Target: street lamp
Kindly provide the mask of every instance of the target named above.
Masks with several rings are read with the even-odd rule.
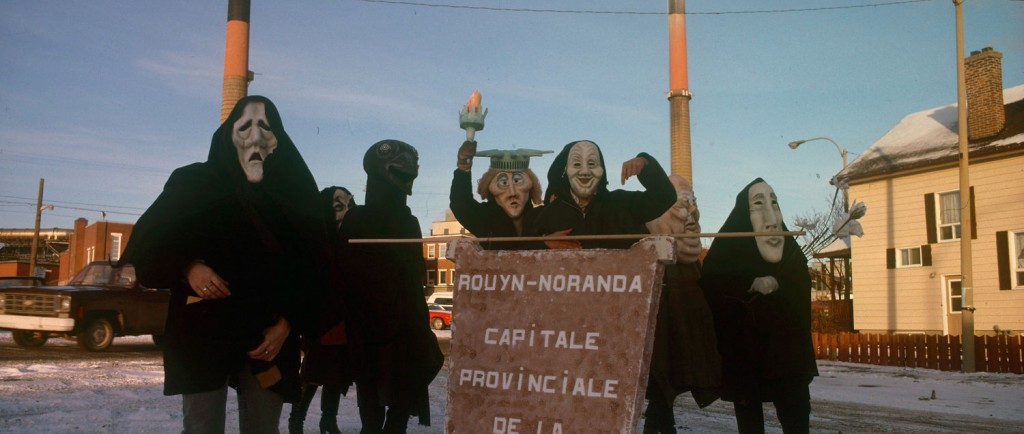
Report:
[[[832,138],[821,136],[823,137],[817,137],[801,140],[792,141],[787,145],[792,149],[797,149],[801,144],[812,141],[819,140],[826,140],[832,143],[840,153],[843,163],[843,169],[845,170],[847,166],[847,149],[840,147]],[[847,189],[843,187],[844,203],[844,211],[849,211],[849,207],[847,195]]]

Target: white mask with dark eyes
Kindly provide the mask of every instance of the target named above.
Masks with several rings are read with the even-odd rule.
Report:
[[[265,104],[261,102],[252,102],[245,106],[239,119],[234,122],[232,129],[232,140],[237,152],[239,161],[248,181],[252,183],[258,183],[262,181],[264,174],[264,161],[276,149],[278,142],[276,137],[270,127],[265,108]]]

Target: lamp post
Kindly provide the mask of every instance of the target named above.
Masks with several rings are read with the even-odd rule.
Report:
[[[847,166],[847,150],[838,145],[832,138],[821,136],[823,137],[817,137],[801,140],[792,141],[787,145],[792,149],[797,149],[801,144],[812,141],[819,140],[827,140],[833,144],[839,152],[842,158],[843,166],[842,165],[844,171]],[[847,193],[847,189],[843,188],[844,206],[843,211],[849,211],[849,207]]]

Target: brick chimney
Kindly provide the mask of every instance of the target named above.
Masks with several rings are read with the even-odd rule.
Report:
[[[990,47],[986,47],[980,51],[973,51],[969,57],[965,59],[965,77],[967,97],[968,117],[968,135],[969,141],[993,136],[1001,132],[1005,125],[1005,112],[1003,96],[1001,62],[1003,55]]]

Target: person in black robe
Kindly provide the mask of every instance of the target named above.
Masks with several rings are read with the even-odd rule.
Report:
[[[418,154],[412,146],[398,140],[383,140],[371,146],[364,155],[363,164],[367,177],[365,204],[349,211],[340,229],[343,246],[341,262],[346,284],[347,330],[353,360],[362,433],[405,433],[410,415],[418,416],[420,424],[430,425],[428,386],[442,367],[443,357],[436,337],[430,328],[423,283],[426,267],[422,252],[422,238],[419,223],[406,203],[418,171]],[[404,243],[356,243],[349,240],[374,240],[412,240]]]
[[[454,172],[450,193],[450,208],[454,216],[470,233],[479,238],[523,236],[524,224],[535,216],[536,206],[541,204],[541,186],[534,172],[529,167],[530,157],[538,156],[551,151],[538,151],[529,149],[476,151],[477,142],[466,140],[458,151],[457,167]],[[472,160],[473,156],[490,157],[490,166],[479,181],[477,192],[484,201],[480,203],[473,198],[471,179]],[[516,242],[483,242],[484,249],[533,249],[544,248],[542,243]]]
[[[784,433],[806,433],[809,429],[810,400],[809,384],[818,373],[810,334],[810,308],[811,286],[806,259],[793,236],[760,236],[756,237],[719,237],[714,240],[704,261],[703,275],[699,282],[708,295],[713,311],[723,372],[722,400],[733,401],[739,433],[764,433],[763,402],[773,402]],[[762,178],[756,178],[737,195],[734,208],[719,232],[770,232],[787,231],[774,191]]]
[[[316,333],[318,313],[312,310],[327,284],[327,250],[324,240],[324,224],[316,184],[303,159],[285,131],[277,107],[266,97],[251,96],[241,99],[214,134],[206,162],[181,167],[173,172],[159,197],[138,220],[121,261],[134,264],[142,285],[172,288],[165,331],[164,362],[166,395],[183,395],[184,432],[224,431],[228,385],[238,390],[240,429],[244,432],[276,432],[283,402],[293,402],[299,397],[299,333]]]
[[[300,401],[292,404],[288,422],[289,434],[301,434],[309,407],[318,389],[322,385],[321,400],[321,416],[318,426],[321,433],[337,434],[341,432],[337,424],[337,417],[341,396],[346,395],[353,381],[351,372],[344,319],[338,314],[344,311],[344,302],[339,274],[341,263],[332,268],[332,291],[328,294],[329,312],[334,314],[333,318],[324,318],[330,329],[323,335],[308,335],[302,337],[302,350],[304,355],[300,371],[302,382],[302,395]],[[332,186],[321,190],[320,195],[325,215],[325,221],[337,223],[327,224],[326,231],[327,242],[336,252],[338,232],[345,216],[350,209],[356,206],[356,202],[351,192],[346,187]]]
[[[704,294],[697,282],[701,274],[700,256],[702,249],[700,238],[676,238],[676,263],[666,265],[656,322],[655,336],[646,395],[649,402],[645,415],[644,434],[676,434],[673,404],[677,396],[688,391],[700,408],[704,408],[717,400],[721,377],[721,360],[718,352],[712,313]],[[681,176],[673,174],[669,178],[676,189],[678,198],[675,204],[659,218],[646,224],[652,234],[696,234],[701,232],[699,221],[700,214],[691,184]]]
[[[540,211],[529,233],[541,235],[600,235],[647,234],[646,222],[656,219],[672,206],[676,199],[676,193],[665,172],[655,159],[647,153],[642,153],[622,165],[621,183],[635,175],[646,191],[609,190],[604,159],[599,147],[593,141],[575,141],[566,145],[556,157],[548,171],[548,186],[544,199],[546,205]],[[639,241],[639,237],[621,240],[547,241],[548,246],[554,248],[627,248]]]

